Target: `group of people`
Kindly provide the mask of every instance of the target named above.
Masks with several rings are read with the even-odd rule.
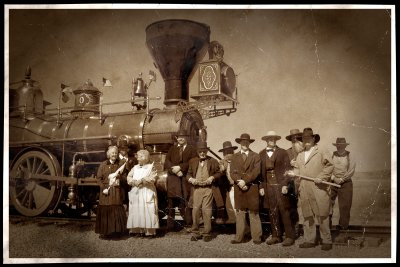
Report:
[[[136,235],[146,237],[156,237],[156,231],[159,227],[157,193],[155,185],[157,174],[156,169],[150,161],[150,153],[146,150],[140,150],[136,153],[136,157],[129,157],[127,142],[118,146],[110,146],[107,151],[107,160],[101,163],[98,169],[97,178],[100,182],[100,194],[96,217],[95,232],[100,234],[100,238],[104,239],[121,236],[128,231],[132,235]],[[124,204],[128,205],[128,216],[127,216]]]
[[[352,178],[355,171],[355,159],[346,148],[349,144],[344,137],[339,137],[333,144],[338,149],[332,154],[318,146],[321,137],[310,128],[305,128],[301,133],[299,129],[292,129],[286,139],[293,144],[287,151],[276,145],[281,138],[275,131],[269,131],[261,139],[266,142],[266,147],[258,153],[251,150],[249,145],[255,141],[246,132],[234,140],[241,146],[232,146],[231,141],[225,141],[219,151],[223,153],[223,159],[218,161],[207,155],[209,148],[205,141],[199,141],[195,147],[187,143],[189,134],[183,130],[176,134],[176,144],[170,148],[165,158],[164,169],[168,172],[166,184],[167,194],[167,231],[175,231],[184,228],[190,233],[192,242],[202,239],[206,242],[212,241],[212,217],[224,223],[236,223],[236,236],[230,243],[237,244],[244,243],[249,233],[255,245],[264,242],[260,213],[260,209],[268,209],[272,236],[265,241],[270,245],[281,243],[284,247],[293,245],[297,236],[296,225],[303,225],[304,241],[299,248],[309,248],[318,246],[317,229],[319,229],[322,250],[332,250],[331,228],[333,209],[333,205],[338,197],[340,216],[338,227],[345,231],[349,225],[353,191]],[[157,193],[155,185],[157,175],[153,165],[149,161],[149,151],[141,150],[137,152],[137,164],[128,158],[118,159],[118,147],[110,147],[107,153],[108,159],[99,166],[97,178],[102,181],[102,187],[109,189],[107,195],[101,193],[96,223],[96,232],[105,235],[128,231],[132,234],[154,237],[159,226],[159,220],[157,210]],[[124,177],[120,170],[125,163],[126,186],[114,184],[114,176]],[[128,218],[123,207],[125,192],[128,192],[129,207]],[[175,208],[178,208],[183,219],[183,226],[175,220]],[[200,232],[201,222],[205,225]]]

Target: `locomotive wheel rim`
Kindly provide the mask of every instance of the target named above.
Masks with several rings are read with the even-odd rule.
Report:
[[[60,182],[54,181],[49,181],[45,179],[28,179],[24,177],[23,173],[48,175],[55,176],[59,175],[56,163],[46,154],[40,151],[29,151],[18,158],[16,162],[13,165],[10,172],[10,195],[11,201],[16,210],[23,215],[28,216],[38,216],[53,208],[60,194]]]

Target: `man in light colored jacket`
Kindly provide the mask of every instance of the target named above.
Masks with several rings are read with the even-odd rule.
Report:
[[[332,241],[329,224],[329,216],[332,208],[329,192],[329,186],[322,181],[330,182],[333,169],[332,158],[328,152],[320,148],[317,144],[320,140],[319,134],[314,134],[312,128],[305,128],[302,136],[302,140],[305,150],[298,155],[296,160],[295,169],[288,172],[289,175],[294,176],[298,175],[302,176],[315,178],[313,182],[307,179],[301,179],[299,190],[299,205],[301,208],[304,219],[304,243],[300,244],[299,248],[310,248],[315,247],[316,233],[316,224],[319,223],[320,227],[320,235],[323,243],[321,247],[322,250],[328,250],[332,249]]]

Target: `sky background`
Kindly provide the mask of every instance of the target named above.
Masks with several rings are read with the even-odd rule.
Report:
[[[258,153],[267,143],[260,138],[272,129],[283,137],[277,144],[285,149],[292,145],[285,138],[291,129],[310,127],[321,136],[320,145],[331,151],[336,150],[332,143],[339,137],[345,137],[350,144],[347,149],[357,158],[357,171],[373,171],[391,168],[391,149],[396,131],[391,126],[391,19],[391,9],[234,9],[173,9],[17,9],[10,10],[5,27],[9,29],[9,45],[6,51],[6,78],[13,82],[23,79],[26,67],[30,65],[32,69],[32,78],[40,82],[45,100],[54,103],[47,108],[57,108],[60,83],[65,83],[75,89],[89,79],[104,93],[104,102],[129,100],[132,78],[136,78],[141,71],[146,75],[151,69],[157,73],[157,81],[150,86],[150,97],[164,96],[164,82],[158,70],[154,67],[152,58],[145,44],[146,36],[145,29],[151,23],[167,19],[188,19],[209,25],[211,30],[210,41],[216,40],[224,46],[224,62],[233,68],[237,76],[238,102],[237,113],[204,121],[208,132],[208,144],[215,153],[221,148],[224,141],[232,141],[246,131],[256,141],[249,147]],[[190,96],[198,93],[198,77],[195,73],[190,84]],[[102,77],[110,78],[113,88],[102,88]],[[129,105],[122,106],[104,112],[113,112],[130,109]],[[150,103],[152,107],[164,108],[162,101]],[[72,106],[72,102],[63,106]]]

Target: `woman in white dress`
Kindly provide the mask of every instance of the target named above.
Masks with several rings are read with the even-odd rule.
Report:
[[[159,227],[158,211],[157,202],[157,193],[155,184],[157,175],[157,173],[152,163],[149,163],[150,155],[147,150],[141,150],[137,152],[137,157],[139,164],[135,165],[130,171],[127,177],[128,184],[132,187],[128,195],[129,197],[129,211],[127,223],[127,227],[131,234],[138,234],[144,236],[154,237],[156,235],[156,231]]]

